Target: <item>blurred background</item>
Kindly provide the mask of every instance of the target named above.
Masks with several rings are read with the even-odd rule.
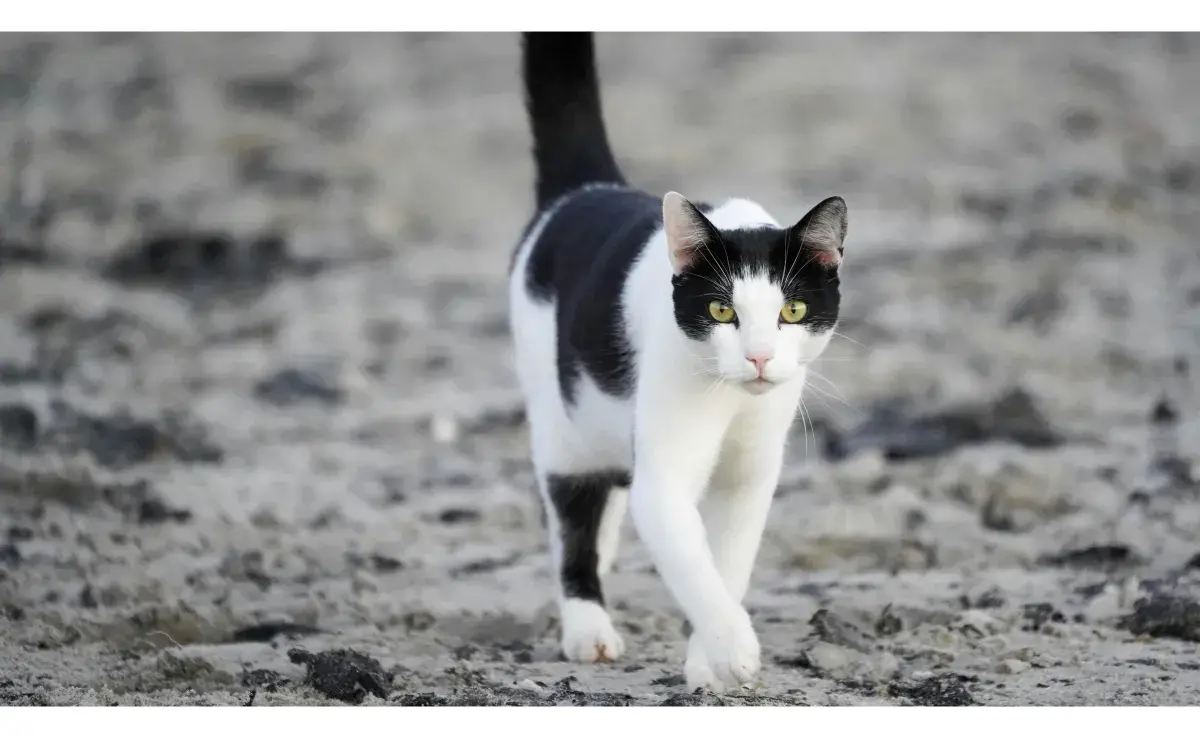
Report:
[[[575,703],[661,701],[682,661],[679,618],[631,531],[610,588],[631,665],[581,671],[557,660],[550,577],[510,352],[505,282],[510,253],[532,209],[532,173],[515,34],[0,35],[0,702],[183,702],[339,700],[287,656],[288,645],[355,648],[398,673],[382,698]],[[841,329],[810,389],[749,601],[769,653],[763,701],[815,702],[925,700],[913,681],[952,671],[966,699],[987,703],[1184,702],[1199,673],[1177,664],[1166,681],[1118,634],[1165,637],[1154,658],[1170,660],[1200,634],[1200,610],[1188,572],[1200,567],[1196,362],[1200,355],[1200,42],[1195,35],[741,34],[598,34],[597,51],[610,141],[631,182],[657,194],[674,188],[695,199],[749,196],[787,222],[834,193],[850,204]],[[812,622],[835,606],[881,640],[869,655]],[[976,631],[1008,639],[995,649],[962,634],[963,611],[991,618]],[[543,689],[570,674],[585,686]]]

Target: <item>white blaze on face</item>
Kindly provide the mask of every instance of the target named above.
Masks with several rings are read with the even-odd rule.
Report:
[[[829,341],[829,333],[814,334],[803,324],[780,324],[780,313],[786,301],[780,286],[765,273],[752,273],[735,278],[731,304],[737,315],[736,323],[716,325],[709,340],[718,373],[726,380],[741,383],[754,383],[759,374],[751,357],[767,357],[762,376],[771,383],[784,383],[800,375],[805,364],[820,355]]]

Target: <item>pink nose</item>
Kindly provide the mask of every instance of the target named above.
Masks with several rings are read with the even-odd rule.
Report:
[[[772,358],[770,354],[759,353],[761,354],[753,354],[746,356],[747,360],[753,364],[756,368],[758,377],[764,377],[765,364]]]

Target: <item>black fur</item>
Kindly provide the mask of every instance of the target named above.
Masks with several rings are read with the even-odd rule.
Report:
[[[593,33],[523,33],[523,71],[526,88],[526,103],[533,134],[533,145],[537,176],[536,191],[539,210],[561,195],[587,183],[602,182],[623,184],[625,180],[610,150],[601,112],[600,94],[595,69]]]
[[[549,495],[555,507],[560,526],[560,534],[563,552],[560,577],[565,597],[583,599],[605,604],[598,570],[599,559],[596,546],[600,524],[613,487],[630,487],[630,473],[623,471],[604,471],[582,475],[549,475],[547,479]]]
[[[605,393],[625,397],[632,391],[632,365],[619,311],[621,291],[630,268],[647,240],[662,223],[661,200],[632,189],[596,189],[580,191],[564,202],[546,224],[529,258],[526,286],[533,298],[549,302],[557,297],[557,352],[560,389],[566,402],[574,404],[580,372],[585,370]]]

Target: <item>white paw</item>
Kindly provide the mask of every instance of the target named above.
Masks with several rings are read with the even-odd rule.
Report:
[[[693,632],[689,639],[688,652],[684,671],[688,692],[701,688],[718,693],[723,690],[723,686],[719,683],[708,664],[703,644],[699,636]]]
[[[613,626],[610,617],[603,607],[595,602],[571,598],[564,601],[561,606],[562,626],[562,649],[566,658],[575,662],[586,663],[609,662],[619,659],[624,652],[624,642]]]
[[[752,682],[760,669],[760,646],[749,617],[740,607],[735,613],[693,634],[689,647],[689,655],[685,670],[689,690],[703,687],[717,694]]]

